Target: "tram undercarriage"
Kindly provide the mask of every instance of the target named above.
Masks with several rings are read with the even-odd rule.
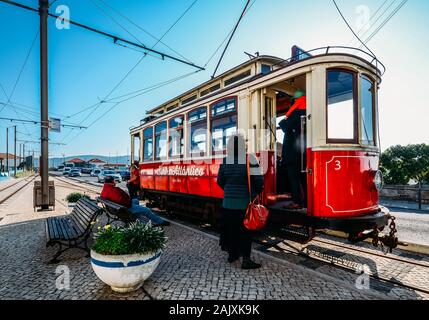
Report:
[[[398,244],[398,240],[395,236],[394,228],[394,221],[385,207],[380,207],[379,211],[368,215],[350,218],[331,218],[333,219],[311,216],[307,215],[306,210],[287,210],[283,207],[291,202],[285,201],[269,207],[270,212],[269,219],[267,223],[267,229],[276,233],[281,232],[283,236],[289,240],[304,244],[308,243],[316,236],[316,232],[326,230],[339,231],[348,234],[348,240],[355,244],[370,238],[376,247],[380,242],[385,246],[391,248],[396,248]],[[222,203],[221,199],[217,199],[195,196],[183,195],[179,193],[175,194],[159,191],[146,190],[142,192],[142,198],[147,201],[147,206],[151,208],[158,208],[163,211],[168,215],[182,216],[207,223],[216,228],[219,224]],[[393,223],[390,224],[391,234],[380,237],[379,234],[385,227],[388,223],[391,218]]]

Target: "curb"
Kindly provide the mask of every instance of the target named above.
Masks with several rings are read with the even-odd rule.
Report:
[[[423,209],[419,209],[409,208],[397,206],[393,206],[386,204],[380,204],[383,206],[389,209],[402,210],[408,211],[414,213],[429,214],[429,210]]]
[[[402,242],[399,243],[397,248],[404,251],[420,254],[429,255],[429,246],[412,243]],[[346,233],[341,232],[337,231],[326,230],[324,231],[320,231],[320,233],[340,238],[347,239],[348,237]],[[370,243],[372,241],[368,239],[363,242]]]

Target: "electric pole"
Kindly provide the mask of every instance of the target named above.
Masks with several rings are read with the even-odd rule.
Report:
[[[16,139],[17,141],[16,132],[16,126],[14,126],[14,175],[15,179],[17,177],[16,166],[16,151],[17,153],[16,146]]]
[[[40,28],[40,65],[41,87],[41,160],[40,167],[42,195],[41,210],[49,210],[49,179],[48,172],[49,168],[48,159],[48,140],[49,130],[48,107],[48,33],[47,22],[49,5],[48,0],[39,0]]]
[[[9,129],[7,126],[6,131],[6,171],[8,175],[9,173],[9,148],[8,143],[9,141],[9,137],[8,132],[9,134]]]
[[[25,142],[23,145],[23,163],[24,161],[23,171],[26,171],[26,162],[25,158],[26,160],[25,153]]]

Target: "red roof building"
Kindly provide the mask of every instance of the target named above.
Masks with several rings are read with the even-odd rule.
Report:
[[[85,161],[79,158],[74,158],[70,160],[65,161],[67,162],[66,163],[80,164],[85,163]]]

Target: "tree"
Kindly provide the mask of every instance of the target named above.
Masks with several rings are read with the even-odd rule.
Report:
[[[399,146],[401,145],[394,146],[386,150],[381,156],[381,170],[384,176],[384,180],[386,184],[408,184],[411,179],[415,180],[419,182],[429,181],[429,145],[423,144],[416,144],[418,145]]]

